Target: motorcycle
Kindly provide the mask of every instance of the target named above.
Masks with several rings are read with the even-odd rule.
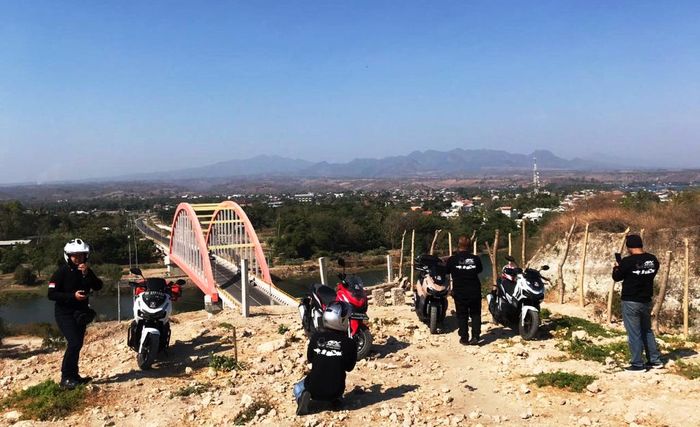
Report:
[[[321,284],[312,285],[308,295],[302,299],[298,307],[303,328],[307,335],[311,336],[315,332],[323,329],[323,313],[327,305],[335,301],[343,301],[348,303],[352,309],[349,320],[348,335],[355,340],[357,347],[357,360],[364,358],[370,353],[372,345],[372,336],[366,323],[369,319],[367,313],[368,299],[361,278],[355,275],[349,276],[345,273],[345,262],[341,257],[337,262],[344,270],[338,274],[339,280],[335,290],[328,286]]]
[[[419,272],[414,294],[414,307],[419,319],[423,322],[428,324],[432,335],[438,332],[438,326],[442,325],[446,316],[448,305],[448,301],[447,296],[449,291],[449,287],[447,281],[447,271],[446,266],[443,260],[433,255],[421,255],[415,259],[415,269]]]
[[[134,275],[141,276],[142,280],[129,283],[133,290],[133,307],[134,319],[129,327],[127,341],[128,346],[137,353],[137,363],[140,369],[145,370],[151,367],[159,353],[168,351],[171,330],[169,319],[172,312],[172,302],[176,301],[181,295],[181,288],[186,282],[180,279],[175,282],[168,282],[162,278],[144,278],[140,268],[133,268],[129,271]]]
[[[497,282],[497,290],[487,295],[487,299],[489,310],[495,322],[507,327],[516,328],[523,339],[530,340],[537,334],[540,323],[539,311],[541,302],[543,301],[545,288],[544,283],[547,279],[542,277],[541,272],[550,269],[547,265],[542,266],[539,270],[530,268],[523,270],[515,265],[515,259],[510,256],[506,256],[510,266],[504,267],[501,276]]]

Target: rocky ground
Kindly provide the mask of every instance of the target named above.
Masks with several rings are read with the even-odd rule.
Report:
[[[444,334],[430,335],[426,326],[417,322],[411,307],[370,307],[375,346],[370,359],[360,362],[348,376],[344,409],[332,413],[323,405],[314,406],[315,414],[297,418],[290,388],[305,374],[305,342],[294,307],[254,307],[252,317],[244,319],[230,310],[212,316],[200,311],[175,316],[169,356],[145,373],[137,369],[134,353],[125,344],[128,322],[106,322],[90,326],[81,360],[81,374],[94,376],[84,406],[68,418],[53,422],[71,426],[231,425],[237,420],[257,424],[306,426],[377,425],[437,425],[630,426],[700,426],[700,412],[696,412],[699,402],[700,382],[675,375],[673,368],[639,374],[626,373],[612,364],[570,359],[561,348],[562,336],[545,322],[539,340],[523,342],[508,329],[489,323],[485,313],[482,346],[460,346],[451,315]],[[38,342],[15,340],[4,345],[0,362],[0,397],[50,378],[58,381],[61,351],[47,353],[37,347]],[[532,374],[558,370],[595,375],[598,379],[581,394],[530,384]],[[233,326],[236,331],[239,360],[248,366],[241,370],[217,371],[209,367],[211,354],[234,356]],[[52,422],[16,421],[19,414],[6,408],[0,416],[0,424],[41,425]],[[573,307],[548,304],[550,311],[586,315]],[[697,362],[697,353],[694,349],[683,356],[690,362]]]

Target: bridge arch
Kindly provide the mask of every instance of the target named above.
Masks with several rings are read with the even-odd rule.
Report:
[[[221,258],[235,265],[240,265],[240,259],[249,259],[250,272],[254,277],[258,277],[267,283],[272,283],[268,265],[258,237],[248,217],[240,205],[232,201],[225,201],[218,204],[214,209],[205,234],[205,242],[211,254]]]

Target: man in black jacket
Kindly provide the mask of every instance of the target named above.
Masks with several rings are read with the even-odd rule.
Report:
[[[480,338],[481,318],[481,284],[478,274],[482,272],[483,267],[479,257],[469,252],[470,239],[464,235],[459,237],[458,244],[458,251],[447,260],[447,271],[451,275],[453,284],[452,292],[455,304],[459,329],[460,343],[464,345],[477,345]],[[472,338],[469,340],[468,323],[468,318],[471,318],[472,326]]]
[[[308,345],[307,354],[308,362],[312,364],[311,372],[302,380],[294,386],[294,393],[298,406],[296,414],[301,415],[308,413],[308,407],[311,399],[330,402],[336,407],[340,406],[345,387],[346,373],[353,370],[357,357],[357,347],[355,341],[348,336],[348,326],[351,309],[346,302],[333,302],[324,310],[323,321],[324,330],[313,334]]]
[[[637,235],[629,235],[626,240],[626,244],[629,254],[613,267],[612,276],[615,281],[623,280],[621,296],[623,321],[628,335],[628,343],[631,355],[631,365],[625,369],[632,372],[642,372],[650,368],[664,368],[651,326],[651,302],[653,294],[653,282],[659,268],[659,262],[655,256],[644,251],[641,237]],[[648,363],[643,363],[642,354],[644,348]]]
[[[80,377],[78,364],[81,347],[82,348],[87,324],[91,321],[94,314],[88,304],[88,293],[92,290],[98,290],[102,288],[102,282],[88,266],[89,246],[80,239],[73,239],[64,246],[64,257],[66,264],[62,265],[51,277],[48,287],[48,299],[55,301],[55,317],[58,327],[66,339],[67,344],[63,359],[61,370],[61,386],[70,389],[90,381],[91,377]]]

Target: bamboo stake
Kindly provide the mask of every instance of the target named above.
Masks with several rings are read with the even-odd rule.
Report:
[[[689,318],[689,242],[688,238],[684,238],[685,252],[685,262],[684,268],[685,272],[684,281],[683,311],[684,318],[683,331],[685,337],[688,338]]]
[[[587,251],[589,232],[589,223],[586,223],[585,227],[583,244],[581,262],[579,274],[578,286],[579,290],[579,303],[581,307],[585,307],[585,296],[584,289],[585,271],[585,267],[587,255]]]
[[[410,277],[411,289],[413,289],[414,283],[414,259],[415,251],[414,253],[415,243],[415,230],[416,229],[412,230],[411,241],[411,253],[410,266],[411,264],[410,273]]]
[[[511,256],[512,256],[512,234],[510,231],[508,234],[508,255]]]
[[[448,232],[448,247],[449,255],[451,256],[453,252],[453,249],[452,236],[451,232]]]
[[[658,320],[658,316],[661,310],[665,298],[667,287],[671,266],[672,255],[672,251],[666,251],[666,255],[665,266],[666,267],[658,295],[651,314],[652,318],[652,328],[655,333],[659,334]]]
[[[238,351],[237,338],[236,329],[234,326],[232,331],[233,335],[234,353],[234,357],[236,361],[237,363],[238,361]]]
[[[612,301],[614,294],[615,281],[612,281],[609,289],[607,305],[607,322],[610,323],[612,322]],[[619,247],[619,252],[622,253],[624,249],[625,245],[626,238],[630,230],[629,226],[623,233]]]
[[[400,253],[399,268],[399,278],[400,280],[403,276],[403,267],[404,247],[404,241],[406,233],[406,230],[404,230],[402,236]]]
[[[565,243],[564,252],[558,264],[557,275],[557,281],[560,286],[560,304],[564,304],[565,288],[565,284],[563,278],[563,267],[569,252],[570,242],[572,235],[576,225],[576,219],[575,217],[569,231],[566,236]]]
[[[523,266],[527,264],[526,259],[526,239],[527,241],[526,227],[527,221],[523,219],[521,223],[522,244],[521,253],[521,265],[524,265]]]
[[[434,234],[433,240],[432,240],[430,248],[430,255],[433,255],[434,253],[434,249],[436,241],[438,237],[442,230],[441,229],[437,229]]]

